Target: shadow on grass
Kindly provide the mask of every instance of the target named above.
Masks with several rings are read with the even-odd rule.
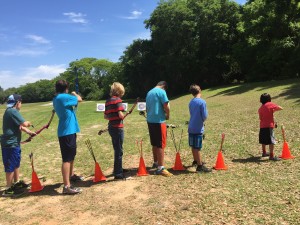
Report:
[[[257,156],[249,155],[251,156],[247,158],[237,159],[233,159],[232,162],[242,163],[246,164],[244,163],[258,163],[256,164],[265,163],[269,161],[267,160],[266,159],[259,156]]]
[[[286,85],[290,85],[290,86],[283,90],[283,92],[276,96],[272,96],[272,100],[277,98],[282,97],[288,100],[288,99],[295,100],[295,102],[300,104],[300,93],[299,84],[300,80],[298,79],[291,79],[287,80],[273,81],[264,82],[248,83],[236,85],[232,87],[228,86],[228,89],[221,91],[214,95],[207,98],[209,98],[214,97],[222,95],[228,95],[226,96],[241,94],[245,93],[252,90],[256,88],[260,88],[257,90],[263,93],[268,92],[268,88],[273,88],[279,86]],[[211,88],[207,90],[212,90],[212,91],[220,89],[220,87],[214,87],[216,88]],[[225,85],[224,88],[226,88]]]
[[[45,185],[43,189],[41,191],[33,192],[28,192],[31,190],[23,190],[25,191],[21,194],[14,196],[9,197],[11,198],[24,198],[34,196],[55,196],[60,195],[62,194],[55,189],[58,189],[61,185],[62,187],[62,183],[58,183],[50,185]],[[0,194],[2,195],[2,191]]]
[[[186,169],[184,170],[175,170],[172,168],[169,169],[169,170],[173,175],[177,176],[182,174],[186,174],[197,173],[195,171],[191,171],[187,169],[189,168],[191,167],[188,167],[184,166]]]

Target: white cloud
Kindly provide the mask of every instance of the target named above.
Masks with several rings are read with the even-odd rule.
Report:
[[[30,48],[19,47],[10,50],[0,51],[0,56],[38,56],[47,54],[50,48],[36,49],[38,48]]]
[[[27,83],[32,83],[42,79],[47,79],[49,80],[57,76],[66,70],[66,66],[63,64],[59,64],[61,65],[41,65],[37,67],[33,68],[26,68],[22,71],[17,73],[16,72],[8,71],[0,71],[0,79],[1,81],[0,86],[5,89],[12,87],[18,87]]]
[[[41,36],[34,35],[30,34],[31,35],[27,35],[24,37],[34,41],[35,42],[41,44],[46,44],[50,43],[50,41]]]
[[[127,19],[139,19],[141,17],[142,13],[143,12],[135,10],[130,13],[131,15],[126,17],[122,17],[120,18]]]
[[[63,13],[63,15],[68,17],[69,21],[71,21],[73,23],[87,24],[88,23],[88,19],[87,21],[84,17],[86,17],[86,15],[81,13],[67,12],[69,13]]]
[[[51,79],[56,76],[65,71],[65,65],[63,64],[59,64],[61,65],[41,65],[37,67],[33,68],[27,68],[25,71],[25,76],[27,77],[36,78],[47,79]]]

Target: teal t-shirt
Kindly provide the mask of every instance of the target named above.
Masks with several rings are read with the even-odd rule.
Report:
[[[166,91],[160,88],[156,87],[155,87],[148,92],[146,98],[146,104],[147,118],[147,122],[152,123],[161,123],[165,122],[166,118],[164,108],[163,106],[164,104],[169,102],[169,100],[167,96]]]
[[[80,130],[79,126],[74,110],[72,108],[78,104],[78,100],[77,97],[66,93],[62,93],[57,95],[57,96],[53,98],[53,104],[55,111],[58,116],[59,120],[58,129],[58,137],[60,137],[76,133],[81,131]]]
[[[3,116],[3,134],[1,137],[1,146],[7,148],[15,147],[20,146],[21,138],[21,134],[20,125],[25,122],[25,119],[23,118],[18,110],[14,108],[7,108]]]

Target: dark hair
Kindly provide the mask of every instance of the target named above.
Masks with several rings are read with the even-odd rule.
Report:
[[[69,83],[67,81],[63,80],[58,80],[55,85],[56,93],[64,93],[66,90],[67,89],[69,88]]]
[[[266,93],[265,93],[261,95],[260,97],[260,101],[263,105],[264,104],[268,102],[271,102],[271,98],[270,94]]]
[[[156,86],[162,86],[166,91],[168,87],[168,86],[166,81],[159,81]]]
[[[193,96],[195,96],[201,92],[201,89],[199,85],[194,84],[190,85],[190,86],[189,90]]]

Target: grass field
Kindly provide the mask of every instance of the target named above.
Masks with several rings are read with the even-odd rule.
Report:
[[[84,175],[86,180],[77,184],[85,189],[82,194],[75,196],[61,196],[62,177],[60,172],[61,158],[56,133],[58,119],[55,117],[50,127],[30,142],[22,146],[21,176],[26,182],[31,182],[31,169],[28,154],[33,151],[36,171],[45,187],[43,191],[35,193],[28,193],[16,199],[0,198],[0,224],[161,224],[299,224],[300,201],[299,167],[300,129],[299,117],[300,107],[300,80],[287,80],[237,85],[208,89],[202,91],[202,97],[206,100],[209,114],[206,124],[206,139],[204,140],[202,153],[208,167],[214,167],[221,140],[221,134],[225,132],[224,157],[228,170],[224,171],[214,171],[209,174],[197,174],[192,166],[183,172],[173,171],[175,176],[168,178],[156,176],[150,170],[150,176],[137,177],[136,173],[139,163],[139,153],[134,141],[143,139],[144,159],[148,168],[153,164],[146,121],[136,110],[125,119],[124,155],[123,159],[124,167],[131,169],[130,178],[125,181],[112,181],[113,151],[108,133],[97,136],[98,130],[108,127],[101,112],[96,112],[96,102],[84,102],[78,106],[77,115],[81,129],[78,135],[78,152],[75,164],[76,173]],[[259,120],[257,111],[260,106],[259,97],[264,92],[270,93],[274,102],[285,109],[274,114],[279,125],[283,124],[291,152],[295,159],[273,162],[261,157],[261,147],[258,143]],[[185,95],[171,100],[171,115],[169,123],[180,125],[174,130],[178,141],[182,128],[184,132],[180,155],[184,165],[191,166],[192,156],[187,143],[187,127],[184,122],[189,119],[188,104],[192,95]],[[25,119],[31,121],[38,130],[50,119],[52,106],[46,103],[23,104],[21,112]],[[108,178],[108,182],[95,184],[90,181],[94,172],[94,163],[84,142],[88,138],[90,139],[97,159],[104,173]],[[169,169],[174,165],[175,149],[169,137],[166,152],[166,165]],[[281,155],[283,142],[280,127],[274,130],[278,143],[275,147],[275,155]],[[5,181],[4,171],[0,175],[0,184],[4,189]],[[0,124],[6,106],[0,106]],[[28,138],[23,133],[23,139]]]

